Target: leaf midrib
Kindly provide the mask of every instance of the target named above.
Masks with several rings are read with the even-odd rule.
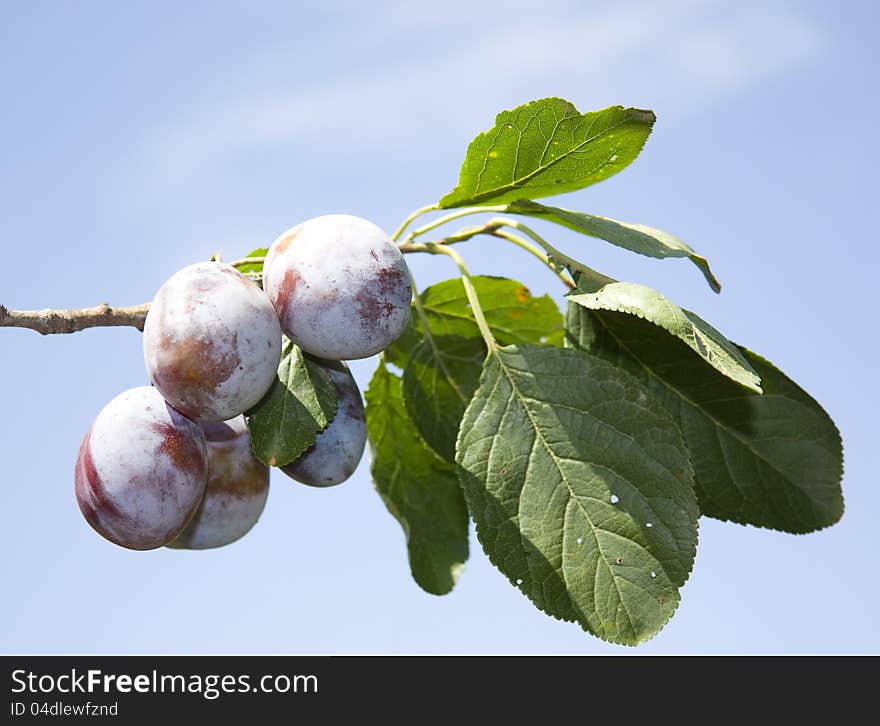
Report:
[[[285,447],[283,432],[287,430],[286,421],[289,407],[286,403],[286,395],[282,394],[280,404],[281,409],[280,414],[281,422],[279,426],[273,428],[273,434],[271,440],[272,444],[271,448],[274,453],[270,458],[275,458],[275,455],[280,454]],[[285,378],[283,382],[284,389],[291,395],[294,395],[291,388],[295,374],[293,360],[295,350],[292,346],[290,354],[287,358],[288,362]],[[304,447],[302,450],[294,454],[294,459],[306,449]]]
[[[609,126],[593,136],[586,139],[575,147],[557,157],[548,163],[539,165],[535,170],[524,176],[505,185],[498,187],[486,192],[477,193],[468,197],[470,202],[477,204],[484,199],[502,195],[520,188],[535,176],[545,171],[561,160],[568,158],[571,154],[578,153],[584,145],[591,143],[604,134],[625,124],[628,119],[624,118],[621,122]],[[597,166],[591,169],[589,173],[583,178],[588,178],[611,161],[605,160]],[[558,120],[554,129],[554,134],[562,122],[575,116],[565,116]],[[478,176],[475,186],[475,191],[479,187],[485,167]],[[621,147],[617,146],[612,151],[612,155],[619,152]],[[495,148],[496,135],[491,144],[490,150]],[[520,146],[520,141],[516,146],[518,155]],[[522,133],[518,128],[517,130],[521,137]],[[583,119],[583,114],[578,117]]]
[[[467,404],[468,400],[461,391],[457,383],[453,378],[448,368],[443,360],[439,350],[428,326],[424,324],[425,332],[425,340],[428,341],[434,358],[438,362],[438,367],[443,375],[462,403]]]
[[[610,241],[604,236],[570,221],[567,217],[583,217],[589,220],[596,220],[618,226],[630,234],[637,235],[658,242],[661,246],[657,257],[651,251],[645,252],[638,250],[633,250],[640,254],[658,259],[672,258],[699,257],[691,247],[681,240],[658,229],[654,231],[667,235],[683,246],[677,247],[661,240],[656,236],[630,226],[630,223],[603,217],[584,212],[579,212],[557,207],[546,206],[547,212],[540,210],[531,211],[528,215],[546,219],[560,226],[568,226],[552,219],[554,215],[561,220],[567,221],[574,226],[578,226],[578,230],[591,237],[606,241]],[[643,243],[646,248],[651,249],[650,243]]]
[[[601,320],[601,316],[596,315],[603,327],[619,346],[648,373],[650,377],[657,380],[680,399],[712,421],[718,428],[723,430],[753,453],[756,458],[762,461],[770,468],[778,473],[787,483],[803,493],[802,489],[768,459],[763,456],[745,439],[735,431],[726,426],[718,419],[700,406],[690,398],[650,368],[619,338],[605,322]],[[725,467],[731,480],[740,492],[743,492],[737,484],[732,472],[725,459]],[[752,501],[751,499],[742,494],[743,500]],[[774,393],[789,401],[788,397]]]
[[[490,328],[494,331],[499,331],[510,337],[510,339],[522,343],[528,344],[531,343],[517,333],[517,331],[547,332],[552,333],[564,326],[558,326],[548,331],[544,328],[519,326],[514,330],[496,323],[489,323]],[[473,316],[466,315],[445,311],[435,306],[426,305],[425,309],[429,311],[434,315],[441,318],[447,318],[457,321],[465,321],[473,324],[476,329],[477,325]],[[500,306],[491,309],[492,312],[503,310],[520,310],[520,308],[514,305]]]
[[[596,547],[611,578],[618,596],[619,601],[626,612],[630,628],[634,635],[638,639],[638,632],[633,618],[618,584],[618,579],[600,543],[596,526],[582,505],[579,498],[572,489],[568,480],[560,465],[559,460],[550,446],[534,418],[530,408],[526,403],[526,398],[515,383],[514,378],[502,359],[496,353],[495,357],[504,373],[512,389],[515,393],[533,428],[556,468],[569,493],[570,499],[574,501],[591,528],[592,535],[596,543]],[[561,574],[568,586],[568,579],[563,568],[561,568]],[[598,569],[594,577],[594,593],[598,574]],[[662,564],[655,556],[651,555],[662,569]],[[607,628],[602,629],[607,632]]]
[[[589,308],[575,301],[581,308],[598,313],[603,312],[617,313],[632,316],[649,323],[677,338],[695,353],[706,363],[731,381],[747,389],[749,388],[743,381],[728,374],[728,368],[714,351],[712,346],[720,348],[727,356],[729,360],[738,363],[734,355],[724,350],[724,346],[717,341],[710,335],[701,330],[687,315],[683,309],[677,306],[664,296],[660,302],[667,307],[668,311],[678,323],[683,324],[688,329],[677,332],[672,327],[648,318],[646,315],[640,315],[635,311],[624,306],[610,307],[604,304],[595,308]],[[692,338],[695,342],[700,341],[700,346],[706,350],[706,355],[702,354],[692,346],[682,337],[687,332],[692,332]],[[710,356],[717,361],[722,361],[719,365],[715,365],[709,360]],[[754,378],[761,382],[757,372],[753,372]],[[749,374],[748,370],[740,365],[740,369]],[[763,389],[754,392],[759,395],[763,394]],[[734,342],[728,341],[734,346]],[[713,345],[708,345],[706,341]]]

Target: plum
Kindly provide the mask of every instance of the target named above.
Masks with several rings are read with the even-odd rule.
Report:
[[[89,429],[80,447],[75,469],[75,493],[80,508],[88,523],[102,536],[120,546],[136,550],[154,549],[170,542],[183,530],[195,512],[204,494],[207,480],[207,449],[205,436],[198,424],[170,407],[154,387],[138,387],[126,391],[112,399],[100,412]]]
[[[311,486],[328,487],[338,484],[349,478],[356,468],[363,454],[367,438],[364,408],[360,393],[355,380],[347,369],[341,366],[339,370],[328,368],[337,396],[337,412],[330,424],[318,434],[315,443],[298,458],[282,468],[283,472],[297,481]]]
[[[208,479],[204,497],[194,516],[182,533],[166,546],[177,549],[206,549],[219,547],[232,543],[246,534],[255,524],[263,511],[269,488],[269,468],[260,463],[252,453],[250,436],[243,415],[226,422],[200,422],[207,441],[208,463]]]
[[[150,307],[145,323],[143,341],[145,362],[151,381],[171,405],[189,417],[203,420],[222,421],[236,417],[256,404],[264,395],[275,379],[281,354],[281,332],[278,318],[270,301],[257,285],[229,265],[215,262],[205,262],[188,266],[174,274],[160,289]]]
[[[334,360],[360,359],[373,355],[389,347],[407,327],[412,293],[408,269],[400,251],[387,234],[371,222],[354,215],[323,215],[308,220],[281,234],[270,247],[264,265],[263,286],[278,314],[283,332],[305,351],[319,357]]]

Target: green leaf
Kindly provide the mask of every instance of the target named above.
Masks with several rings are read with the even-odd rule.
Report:
[[[417,310],[413,311],[411,326],[386,353],[386,360],[404,370],[404,397],[411,416],[423,438],[436,452],[449,461],[454,460],[454,447],[461,415],[478,382],[485,353],[485,347],[460,277],[432,285],[421,293],[422,304],[431,333],[427,336]],[[535,298],[523,284],[506,278],[477,276],[472,279],[491,330],[500,343],[545,343],[559,346],[563,345],[564,323],[558,307],[549,296]]]
[[[671,617],[679,600],[678,588],[686,581],[696,552],[698,511],[685,444],[672,418],[629,373],[581,351],[545,346],[502,347],[487,358],[480,387],[464,414],[457,447],[460,477],[480,541],[492,562],[541,609],[555,617],[577,622],[586,630],[612,642],[634,645],[655,635]]]
[[[478,385],[486,352],[485,345],[481,338],[463,338],[456,336],[440,336],[430,335],[413,350],[405,369],[403,377],[403,391],[405,403],[411,419],[424,439],[437,453],[451,463],[455,457],[455,444],[461,418],[470,399]]]
[[[404,405],[401,380],[380,364],[371,381],[366,396],[367,428],[372,451],[372,474],[375,485],[387,508],[402,526],[406,538],[411,572],[418,585],[427,592],[440,595],[452,590],[468,557],[468,513],[454,467],[437,456],[422,440]]]
[[[480,300],[485,316],[494,336],[502,345],[509,344],[544,343],[561,346],[564,338],[564,325],[562,316],[557,305],[549,296],[533,297],[527,287],[516,281],[500,277],[474,276],[472,280]],[[460,278],[453,278],[426,288],[421,294],[422,303],[428,317],[431,330],[435,335],[453,335],[465,337],[481,337]]]
[[[243,274],[258,277],[262,277],[263,267],[263,262],[256,262],[254,263],[246,263],[238,266],[237,270]],[[246,255],[244,259],[255,258],[265,258],[268,252],[268,248],[257,248]]]
[[[337,404],[335,388],[325,367],[304,353],[288,339],[284,338],[277,378],[265,396],[246,416],[255,455],[264,465],[281,467],[287,465],[314,444],[317,434],[329,425],[336,413]]]
[[[575,292],[567,296],[569,300],[585,308],[626,314],[643,319],[662,331],[661,335],[670,335],[681,341],[718,372],[752,391],[761,392],[761,379],[738,348],[714,328],[695,314],[678,307],[657,291],[639,284],[618,282],[608,284],[593,293]]]
[[[685,257],[689,259],[700,269],[710,286],[715,292],[719,292],[722,286],[712,272],[707,259],[695,253],[693,249],[681,240],[661,230],[640,224],[623,222],[584,213],[544,205],[526,200],[512,202],[508,207],[508,212],[547,220],[587,235],[607,241],[615,245],[639,254],[658,259]]]
[[[393,365],[402,370],[406,367],[407,362],[414,349],[423,339],[421,332],[416,326],[415,320],[417,316],[416,310],[413,308],[412,313],[408,319],[407,325],[401,335],[382,354],[385,361]]]
[[[572,302],[567,314],[567,344],[588,351],[638,375],[675,418],[686,439],[696,475],[696,489],[702,513],[715,518],[796,533],[813,531],[834,524],[843,514],[843,500],[840,485],[843,463],[841,436],[830,418],[817,402],[769,362],[744,348],[737,348],[761,377],[764,395],[754,394],[718,375],[683,343],[642,319],[621,313],[587,310]]]
[[[493,204],[522,199],[533,199],[577,190],[605,179],[622,170],[636,158],[650,133],[656,117],[652,111],[614,106],[599,111],[581,114],[570,102],[557,98],[546,98],[498,114],[494,128],[480,134],[471,142],[461,169],[458,186],[439,201],[440,208]]]

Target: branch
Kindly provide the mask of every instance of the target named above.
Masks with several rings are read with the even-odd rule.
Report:
[[[107,302],[90,308],[61,310],[47,309],[35,311],[19,311],[9,310],[0,304],[0,327],[14,327],[31,329],[44,335],[72,333],[95,327],[134,327],[142,331],[150,303],[126,307],[111,307]]]
[[[14,311],[0,305],[0,327],[13,327],[30,329],[44,335],[72,333],[95,327],[134,327],[139,330],[143,330],[150,303],[126,307],[111,307],[107,302],[93,307],[78,309],[46,309],[34,311]],[[412,242],[412,237],[426,232],[444,222],[467,214],[495,210],[491,207],[478,210],[463,210],[417,230],[398,246],[402,253],[429,252],[433,254],[445,254],[453,258],[461,269],[461,258],[445,245],[463,241],[480,234],[488,234],[506,239],[528,251],[550,267],[570,289],[575,285],[537,248],[516,235],[502,231],[500,227],[512,227],[524,232],[544,245],[548,251],[564,263],[570,260],[551,247],[528,228],[516,222],[499,218],[482,225],[466,228],[437,242],[427,244]],[[252,257],[238,260],[228,264],[234,267],[264,263],[265,257]],[[465,287],[469,287],[470,279],[466,276]],[[419,212],[428,211],[433,207],[427,207]]]

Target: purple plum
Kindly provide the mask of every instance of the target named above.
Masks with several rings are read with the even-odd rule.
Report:
[[[281,354],[281,333],[278,318],[269,300],[258,286],[231,266],[215,262],[205,262],[188,266],[175,274],[161,287],[150,307],[145,323],[143,341],[145,362],[151,381],[170,404],[189,417],[202,420],[221,421],[233,418],[248,410],[262,398],[275,379]]]
[[[207,441],[208,461],[208,480],[204,497],[196,513],[184,531],[167,546],[171,548],[200,550],[219,547],[232,543],[246,534],[258,520],[264,508],[269,488],[269,468],[260,463],[252,453],[250,436],[243,415],[226,422],[200,422]]]
[[[277,311],[283,332],[306,352],[330,360],[360,359],[373,355],[389,347],[401,334],[408,323],[412,293],[408,269],[400,250],[385,232],[368,220],[348,215],[325,215],[308,220],[285,232],[271,245],[264,264],[263,283],[266,293]]]
[[[330,424],[318,434],[315,443],[293,462],[281,468],[284,473],[299,482],[316,487],[329,487],[340,483],[349,478],[362,458],[367,438],[364,408],[360,393],[355,380],[347,369],[327,368],[337,393],[337,412]]]
[[[199,425],[168,405],[157,389],[150,387],[137,387],[118,395],[103,408],[90,427],[80,447],[75,470],[75,493],[80,508],[88,523],[101,535],[115,544],[134,550],[148,550],[163,546],[178,536],[194,514],[204,494],[207,481],[207,449],[205,437]]]

